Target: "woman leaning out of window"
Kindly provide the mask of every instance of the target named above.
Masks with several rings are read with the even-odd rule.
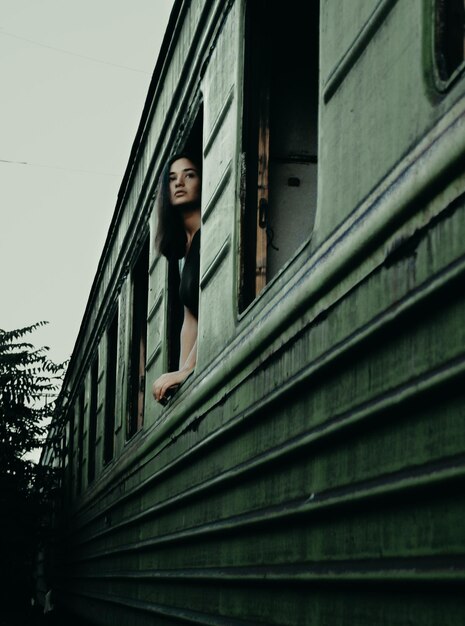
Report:
[[[161,187],[158,199],[158,224],[156,236],[156,246],[159,253],[165,256],[168,260],[183,259],[179,292],[180,299],[184,307],[184,317],[180,337],[180,358],[178,370],[162,374],[153,384],[152,392],[157,401],[164,402],[168,391],[180,385],[193,371],[196,365],[199,286],[201,203],[201,170],[188,155],[176,155],[169,160],[163,173]]]

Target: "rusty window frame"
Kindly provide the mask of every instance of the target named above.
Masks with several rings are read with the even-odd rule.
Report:
[[[269,216],[273,210],[270,206],[270,168],[272,160],[272,151],[270,147],[273,141],[272,133],[273,129],[272,114],[273,105],[272,84],[276,79],[273,68],[271,51],[280,44],[273,40],[278,22],[272,22],[276,17],[271,15],[269,0],[247,0],[245,4],[245,37],[242,137],[242,151],[240,157],[240,239],[239,282],[239,312],[242,313],[263,291],[268,283],[277,274],[275,269],[271,277],[267,279],[270,247],[275,249],[273,228],[269,221]],[[318,158],[315,153],[299,162],[317,163]],[[298,179],[289,178],[288,186],[298,186]],[[279,10],[291,10],[288,6]],[[319,6],[315,12],[319,15]],[[273,160],[278,160],[275,154]]]
[[[264,0],[246,3],[245,49],[244,68],[243,145],[241,172],[241,255],[239,307],[243,310],[253,301],[266,285],[267,242],[266,237],[266,211],[268,200],[269,129],[270,71],[270,49],[268,21],[269,19]],[[261,28],[255,32],[254,28],[259,19],[261,15]]]

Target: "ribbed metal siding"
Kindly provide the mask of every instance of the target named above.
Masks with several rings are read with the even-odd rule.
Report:
[[[110,498],[107,512],[95,505],[86,525],[75,536],[79,546],[74,556],[75,592],[97,599],[102,623],[110,623],[105,606],[133,609],[132,621],[150,615],[160,620],[176,617],[190,623],[227,624],[232,619],[253,623],[284,624],[459,624],[464,608],[459,589],[464,577],[462,561],[465,542],[463,519],[464,438],[464,399],[465,339],[463,282],[465,258],[453,233],[465,231],[465,203],[461,198],[407,247],[367,277],[327,311],[325,317],[313,323],[253,372],[236,391],[175,438],[158,454],[119,484],[122,499]]]
[[[456,168],[463,134],[459,102],[434,110],[435,119],[451,110],[403,162],[393,140],[387,158],[380,147],[375,171],[390,170],[387,180],[355,206],[346,203],[344,215],[334,214],[332,201],[320,206],[329,238],[284,271],[260,302],[233,327],[229,317],[227,328],[234,350],[250,350],[240,373],[221,369],[222,385],[201,405],[192,386],[147,433],[139,433],[93,489],[85,493],[63,536],[66,549],[59,583],[61,599],[72,609],[99,624],[223,624],[408,625],[429,626],[465,624],[463,588],[465,536],[463,495],[465,444],[464,414],[465,326],[464,322],[465,228],[464,183]],[[238,90],[223,69],[237,34],[229,22],[222,42],[212,53],[204,87],[218,79],[220,87],[204,102],[208,133],[205,152],[210,194],[204,229],[219,223],[226,234],[234,211],[235,160],[224,155],[233,150]],[[370,37],[353,40],[367,46],[378,29],[376,60],[384,59],[383,46],[395,24],[404,23],[397,36],[402,42],[420,5],[383,0],[369,19]],[[210,264],[219,273],[205,285],[215,319],[204,319],[204,328],[218,330],[218,308],[233,281],[234,244],[229,244],[218,265]],[[344,85],[331,94],[329,121],[341,113],[343,88],[357,92],[349,72],[359,59],[370,66],[370,55],[346,57],[343,49],[339,55],[345,61]],[[222,355],[219,331],[210,346],[204,342],[204,360],[234,362],[227,346]],[[285,316],[285,324],[274,319],[267,327],[277,329],[266,344],[252,326],[268,323],[273,314]],[[333,191],[339,199],[347,191],[337,175]],[[424,112],[430,103],[422,99],[422,123],[433,124]],[[398,145],[406,150],[408,135],[399,132]],[[299,281],[312,294],[298,298]],[[350,33],[357,33],[357,17],[352,17]],[[347,145],[337,167],[345,168]],[[291,296],[299,306],[294,315],[289,304]],[[377,105],[373,94],[365,112]],[[221,281],[221,299],[213,286]],[[416,141],[424,131],[418,121]],[[174,420],[177,413],[185,415],[185,422]],[[411,63],[407,75],[412,78],[415,68]],[[325,169],[326,181],[335,170]],[[338,130],[327,122],[326,132]]]

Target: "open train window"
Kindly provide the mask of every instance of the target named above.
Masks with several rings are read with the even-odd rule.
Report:
[[[72,407],[69,412],[66,428],[66,438],[67,442],[65,467],[67,487],[67,493],[69,498],[72,498],[72,490],[74,467],[74,450],[75,444],[74,439],[75,417],[75,411]]]
[[[435,0],[435,58],[437,70],[440,78],[443,82],[449,81],[458,68],[465,62],[465,0]]]
[[[92,483],[95,477],[96,434],[97,430],[98,386],[98,358],[95,358],[91,367],[90,394],[89,423],[88,428],[88,451],[87,470],[88,484]]]
[[[144,245],[134,265],[131,273],[132,295],[132,314],[131,319],[132,329],[131,336],[128,405],[128,414],[126,436],[130,438],[142,427],[144,415],[145,387],[145,378],[147,330],[148,296],[149,248],[148,239]]]
[[[78,426],[77,439],[78,437],[77,446],[77,481],[76,490],[77,494],[80,494],[82,490],[82,486],[84,455],[84,431],[85,409],[85,391],[83,387],[79,395],[79,409]]]
[[[103,463],[106,464],[112,460],[114,453],[115,423],[116,393],[117,360],[118,356],[117,346],[118,344],[118,311],[116,309],[106,333],[107,344],[106,361],[105,395],[104,416],[103,458]]]
[[[243,125],[242,141],[243,155],[241,189],[241,273],[240,310],[244,309],[263,289],[293,255],[302,243],[310,238],[313,226],[317,195],[318,97],[319,85],[319,1],[303,3],[298,0],[290,0],[284,4],[278,0],[249,0],[246,7],[245,32]]]
[[[184,309],[179,297],[180,271],[180,262],[177,260],[171,260],[168,265],[168,313],[167,317],[168,349],[168,371],[174,371],[179,368],[180,350],[180,334],[184,316]],[[190,155],[199,168],[202,165],[203,127],[203,107],[201,103],[190,127],[187,137],[182,146],[175,152]]]

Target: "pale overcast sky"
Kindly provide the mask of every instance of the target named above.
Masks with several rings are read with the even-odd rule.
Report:
[[[0,328],[8,330],[46,319],[50,325],[30,336],[32,344],[50,346],[50,357],[59,362],[71,355],[116,202],[117,194],[125,169],[173,2],[167,0],[0,0]]]

